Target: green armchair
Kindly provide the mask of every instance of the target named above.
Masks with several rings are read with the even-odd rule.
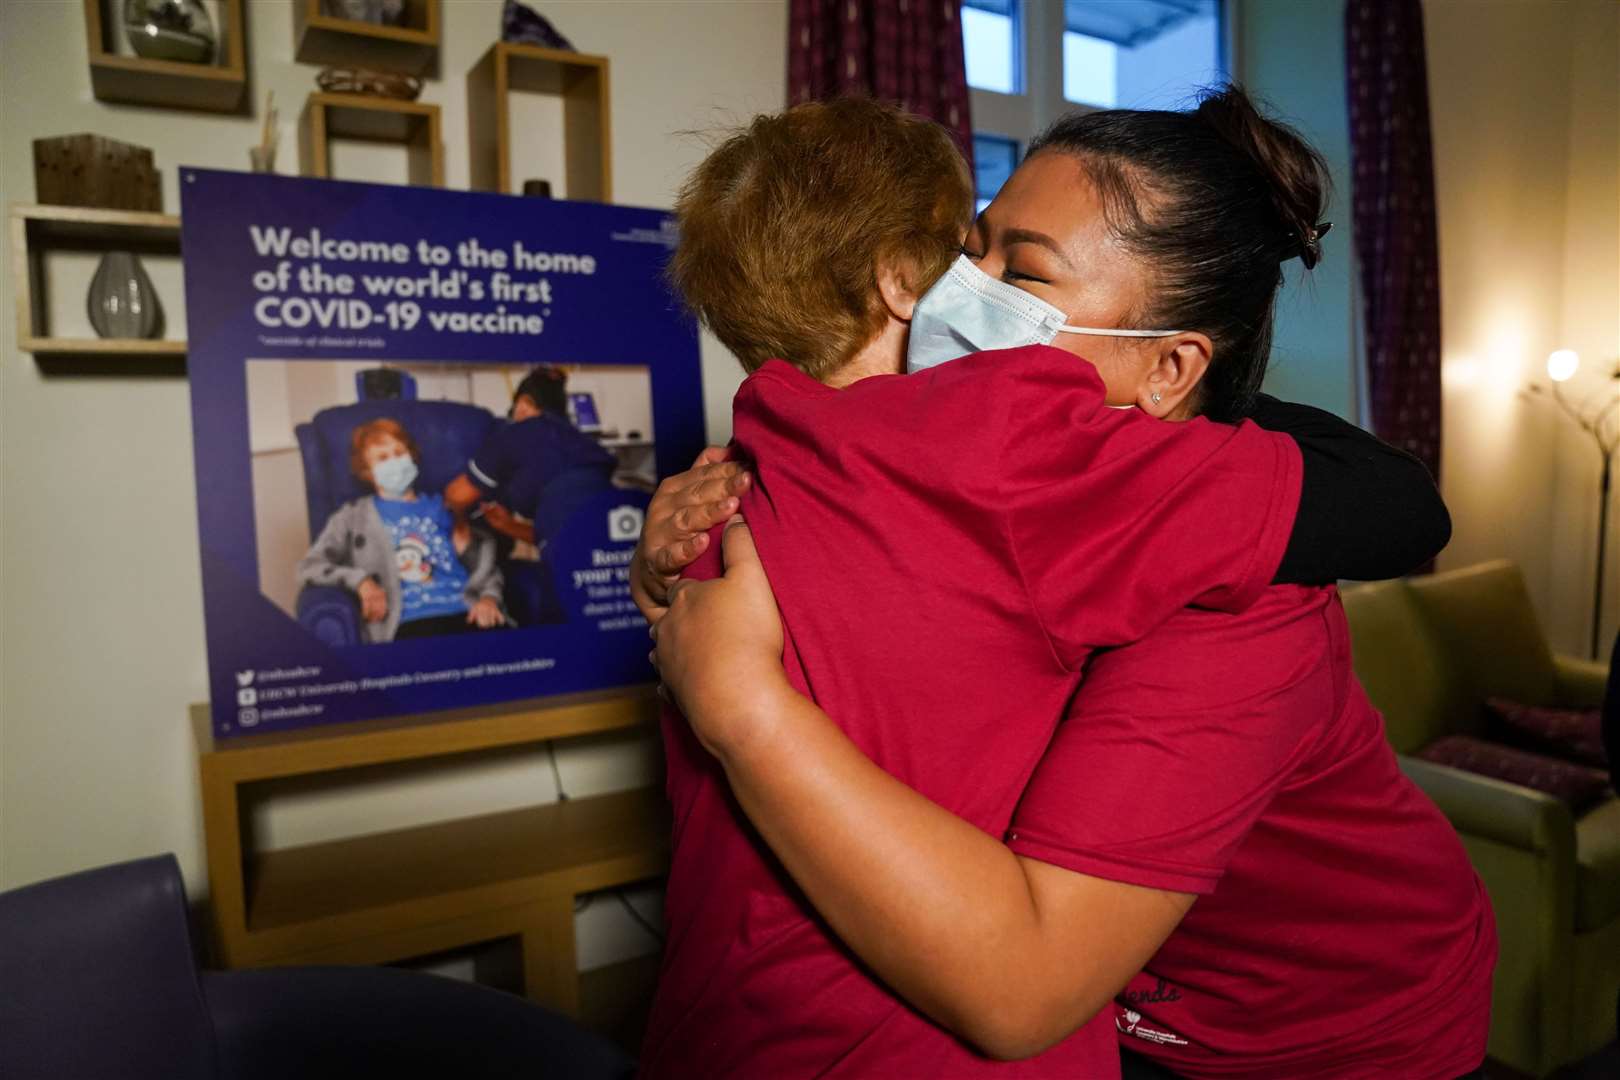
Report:
[[[1428,794],[1456,827],[1492,899],[1500,941],[1489,1049],[1491,1057],[1538,1078],[1596,1051],[1616,1036],[1616,1001],[1620,991],[1620,800],[1612,795],[1576,820],[1567,805],[1543,793],[1408,756],[1445,734],[1479,734],[1484,698],[1499,696],[1530,704],[1588,707],[1601,703],[1607,676],[1606,665],[1553,655],[1538,623],[1521,575],[1514,563],[1499,561],[1426,577],[1350,587],[1342,594],[1352,631],[1355,668],[1372,701],[1384,714],[1388,737],[1406,773]]]

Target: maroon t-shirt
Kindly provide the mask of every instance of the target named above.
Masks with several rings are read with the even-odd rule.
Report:
[[[1069,354],[1040,346],[971,356],[916,375],[874,377],[835,391],[776,361],[747,379],[735,399],[735,442],[755,464],[757,482],[742,505],[782,611],[787,674],[880,766],[951,812],[1000,838],[1077,682],[1091,649],[1136,640],[1188,603],[1239,611],[1263,592],[1281,557],[1297,505],[1301,463],[1293,441],[1252,426],[1157,422],[1133,410],[1108,410],[1095,369]],[[677,714],[664,725],[675,843],[665,909],[668,931],[664,968],[644,1047],[642,1069],[651,1077],[1114,1076],[1118,1057],[1111,1027],[1093,1023],[1033,1061],[990,1062],[897,999],[830,934],[738,812],[722,772]],[[718,573],[718,542],[689,573],[701,579]]]
[[[1334,589],[1275,586],[1242,614],[1184,610],[1138,644],[1094,656],[1082,688],[1027,788],[1008,838],[1017,853],[1092,876],[1199,895],[1186,918],[1118,1000],[1115,1021],[1122,1043],[1188,1077],[1455,1078],[1478,1067],[1484,1058],[1496,940],[1490,904],[1454,830],[1425,795],[1400,772],[1379,716],[1352,673],[1347,622]]]

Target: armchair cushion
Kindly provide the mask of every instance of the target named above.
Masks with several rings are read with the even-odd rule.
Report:
[[[1597,709],[1568,709],[1523,704],[1502,698],[1489,698],[1484,705],[1487,718],[1486,732],[1495,740],[1530,751],[1598,768],[1607,768],[1609,763],[1603,744],[1601,712]]]
[[[1608,776],[1601,770],[1468,736],[1454,735],[1444,737],[1424,748],[1417,756],[1424,760],[1499,779],[1548,794],[1567,803],[1576,814],[1599,800],[1608,789]]]
[[[1609,675],[1609,663],[1583,659],[1562,655],[1554,655],[1559,704],[1571,708],[1588,708],[1599,707],[1603,702]]]
[[[1559,689],[1559,672],[1535,613],[1527,587],[1519,568],[1509,561],[1496,561],[1428,577],[1410,579],[1407,586],[1425,617],[1427,628],[1467,679],[1475,702],[1492,695],[1530,702],[1557,702]],[[1466,722],[1453,730],[1466,730]]]
[[[1341,599],[1350,622],[1354,669],[1367,694],[1384,716],[1388,738],[1396,752],[1409,755],[1436,739],[1459,730],[1470,730],[1478,721],[1477,698],[1471,699],[1460,675],[1428,629],[1407,585],[1399,580],[1359,585],[1344,591]]]
[[[1575,927],[1578,932],[1594,930],[1607,925],[1620,915],[1620,798],[1611,797],[1576,822],[1576,900]]]
[[[1568,805],[1550,796],[1521,786],[1406,755],[1396,755],[1400,769],[1422,789],[1460,833],[1507,847],[1545,855],[1554,862],[1573,862],[1574,825]]]

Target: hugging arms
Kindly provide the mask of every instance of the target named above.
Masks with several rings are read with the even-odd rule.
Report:
[[[1488,915],[1454,834],[1401,776],[1351,672],[1332,579],[1405,572],[1442,546],[1450,525],[1423,467],[1333,419],[1297,410],[1298,445],[1245,421],[1264,371],[1279,260],[1318,255],[1320,197],[1307,150],[1229,91],[1192,114],[1101,113],[1058,124],[969,229],[953,264],[910,275],[878,236],[872,324],[827,366],[788,337],[749,345],[748,290],[714,293],[691,267],[712,244],[702,205],[690,204],[675,276],[697,311],[756,372],[738,393],[735,432],[755,479],[724,462],[667,483],[652,509],[633,585],[652,619],[671,575],[696,557],[655,629],[662,677],[685,714],[665,717],[676,854],[667,907],[672,945],[643,1060],[650,1074],[862,1074],[899,1068],[973,1076],[989,1067],[932,1035],[822,941],[791,887],[892,991],[987,1053],[1031,1061],[1032,1074],[1109,1075],[1120,1066],[1108,1001],[1129,1002],[1118,1031],[1184,1075],[1328,1075],[1350,1049],[1411,1075],[1461,1075],[1483,1056],[1480,1002],[1447,979],[1461,971],[1471,987],[1493,959]],[[1345,905],[1390,878],[1433,883],[1369,919]],[[711,158],[720,181],[702,200],[728,209],[749,186],[726,172],[727,144]],[[1418,1040],[1411,1017],[1456,1033],[1440,1044]],[[813,161],[744,176],[792,179],[818,169]],[[793,1003],[808,985],[828,1004],[805,1011]],[[738,142],[772,145],[766,118]],[[1231,192],[1219,215],[1201,201],[1211,188]],[[748,524],[703,531],[740,508]]]

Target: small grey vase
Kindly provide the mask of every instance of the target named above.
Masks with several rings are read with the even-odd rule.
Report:
[[[162,310],[155,290],[139,259],[131,252],[109,251],[102,258],[91,283],[87,299],[88,317],[94,329],[103,338],[150,339],[161,333]]]

